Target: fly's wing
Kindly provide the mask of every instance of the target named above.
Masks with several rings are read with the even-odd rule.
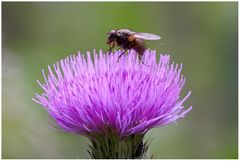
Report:
[[[158,40],[162,38],[158,35],[153,34],[149,33],[137,33],[133,35],[135,36],[134,37],[141,39],[148,40]]]

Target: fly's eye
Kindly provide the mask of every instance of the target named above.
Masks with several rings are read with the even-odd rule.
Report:
[[[109,33],[108,35],[108,39],[112,39],[110,40],[115,39],[115,34],[113,33]]]

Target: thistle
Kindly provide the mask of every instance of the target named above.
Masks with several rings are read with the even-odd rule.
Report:
[[[152,128],[169,124],[186,115],[192,108],[184,109],[183,102],[190,96],[190,92],[182,99],[180,99],[180,93],[185,83],[185,78],[181,75],[182,65],[174,64],[170,64],[170,55],[160,55],[159,63],[157,63],[156,56],[156,51],[146,50],[143,60],[144,64],[139,62],[134,51],[130,51],[128,55],[125,55],[117,62],[118,57],[121,51],[115,51],[114,55],[105,54],[101,51],[98,53],[94,51],[92,60],[90,52],[86,54],[71,55],[53,65],[53,68],[48,65],[48,76],[42,71],[45,82],[41,83],[37,81],[44,91],[42,94],[36,94],[34,101],[40,104],[47,110],[49,114],[55,121],[55,126],[72,133],[83,135],[89,138],[92,144],[89,147],[88,152],[92,158],[105,159],[123,159],[146,158],[147,154],[148,145],[144,140],[144,135]]]

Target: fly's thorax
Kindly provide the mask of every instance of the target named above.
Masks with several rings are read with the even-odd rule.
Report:
[[[128,40],[128,35],[123,35],[121,36],[117,36],[116,41],[118,46],[122,47],[124,49],[130,49],[132,45],[131,44]]]
[[[117,33],[120,35],[123,34],[128,35],[132,35],[136,33],[128,29],[119,29],[118,31],[117,29]]]

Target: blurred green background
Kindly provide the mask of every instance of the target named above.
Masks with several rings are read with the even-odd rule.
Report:
[[[48,64],[52,64],[70,54],[74,54],[78,51],[84,52],[96,49],[108,49],[106,43],[106,35],[111,29],[124,28],[129,28],[135,31],[159,34],[163,38],[158,42],[147,42],[149,48],[156,49],[160,53],[170,54],[172,61],[184,64],[183,73],[187,80],[183,93],[183,97],[191,89],[192,94],[185,104],[186,106],[193,105],[192,111],[183,119],[179,120],[177,125],[173,124],[152,130],[147,134],[151,141],[150,152],[156,158],[238,158],[238,125],[237,74],[238,53],[237,2],[229,3],[225,2],[217,3],[168,3],[164,2],[146,3],[133,3],[128,2],[116,3],[36,3],[16,3],[2,2],[2,39],[3,43],[2,54],[2,81],[3,93],[2,116],[2,158],[89,158],[85,148],[89,142],[85,137],[53,130],[48,127],[49,123],[48,116],[45,110],[31,100],[35,93],[43,92],[35,80],[44,81],[41,72],[42,68],[46,69]]]

